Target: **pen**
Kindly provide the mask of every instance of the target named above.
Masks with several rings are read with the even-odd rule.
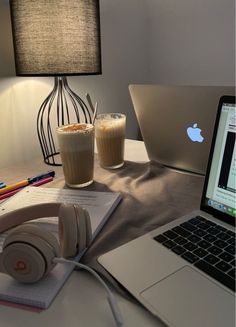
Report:
[[[23,189],[25,187],[21,187],[21,188],[16,189],[8,192],[4,194],[0,195],[0,200],[2,200],[12,196]],[[32,183],[31,185],[36,187],[47,183],[53,180],[53,177],[51,176],[46,178],[45,178],[39,181]]]
[[[55,175],[55,171],[49,171],[45,173],[44,173],[28,178],[29,183],[31,184],[38,181],[48,177],[54,177]]]
[[[0,189],[7,187],[6,186],[6,185],[4,182],[0,182]]]
[[[7,186],[2,189],[0,189],[0,195],[7,193],[11,191],[13,191],[22,187],[29,185],[29,181],[27,180],[23,180],[18,182]]]

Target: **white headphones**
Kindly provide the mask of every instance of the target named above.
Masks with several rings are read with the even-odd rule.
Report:
[[[65,258],[73,257],[78,253],[87,248],[91,241],[92,236],[90,218],[88,212],[80,206],[73,204],[49,203],[44,203],[22,208],[0,216],[0,234],[14,227],[16,227],[10,231],[3,244],[3,250],[0,254],[0,272],[7,273],[17,280],[24,283],[32,283],[37,281],[46,276],[56,264],[53,259],[61,256]],[[52,233],[33,224],[20,224],[34,219],[46,217],[55,217],[56,215],[59,219],[59,244],[56,238]]]
[[[72,204],[50,203],[44,203],[22,208],[0,216],[0,234],[14,227],[9,233],[3,243],[3,250],[0,254],[0,272],[8,274],[20,282],[27,283],[33,283],[38,281],[47,275],[57,263],[70,264],[85,269],[95,276],[107,291],[109,304],[117,326],[122,326],[123,319],[116,301],[112,293],[107,285],[95,271],[89,267],[75,261],[63,259],[66,258],[73,258],[76,254],[81,252],[89,246],[92,238],[91,224],[89,215],[87,211],[78,205]],[[33,224],[23,224],[23,223],[34,219],[46,217],[55,217],[57,215],[59,219],[59,244],[56,238],[52,233]]]

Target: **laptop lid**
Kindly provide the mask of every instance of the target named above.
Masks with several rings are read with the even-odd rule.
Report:
[[[152,85],[130,85],[129,89],[135,112],[150,161],[151,160],[157,161],[165,165],[173,168],[201,174],[205,174],[212,136],[218,103],[222,94],[234,94],[234,87],[212,86],[174,86]]]
[[[235,226],[236,208],[236,153],[235,146],[236,124],[236,113],[235,96],[223,96],[220,100],[217,114],[212,142],[207,169],[203,191],[201,202],[201,209],[211,214],[217,218],[230,224]]]

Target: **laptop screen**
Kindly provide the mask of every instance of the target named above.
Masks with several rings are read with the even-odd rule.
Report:
[[[235,226],[236,208],[236,161],[235,146],[236,124],[236,114],[235,97],[231,97],[223,96],[220,100],[215,126],[209,159],[202,200],[201,205],[201,209],[230,224]]]

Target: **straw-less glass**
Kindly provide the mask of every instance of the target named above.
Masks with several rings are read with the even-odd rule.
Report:
[[[94,126],[91,124],[78,123],[62,126],[57,128],[57,135],[59,144],[62,163],[65,180],[66,183],[69,187],[78,188],[84,187],[89,185],[93,182],[94,168]]]
[[[126,115],[119,113],[107,113],[97,115],[95,122],[95,135],[98,154],[100,165],[105,168],[114,169],[122,167],[124,163],[124,146],[126,123]]]

